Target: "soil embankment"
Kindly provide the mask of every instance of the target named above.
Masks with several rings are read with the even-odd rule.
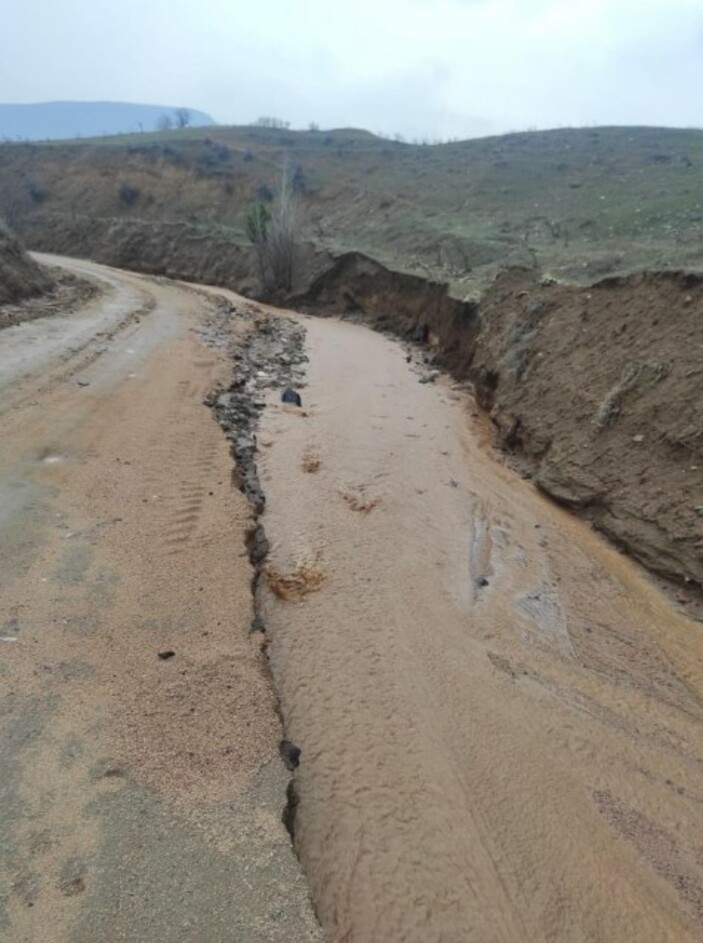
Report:
[[[39,295],[49,290],[52,286],[52,278],[27,253],[21,243],[1,221],[0,224],[0,305],[20,302],[27,298]]]
[[[703,425],[701,396],[703,333],[703,280],[697,276],[674,273],[648,273],[604,280],[589,288],[559,285],[524,270],[512,270],[499,277],[478,304],[451,299],[445,287],[391,271],[364,257],[354,254],[340,258],[297,302],[304,308],[354,314],[381,328],[429,344],[437,363],[474,383],[479,404],[491,413],[502,446],[522,458],[541,489],[591,520],[648,567],[663,576],[699,587],[703,582],[703,496],[700,492],[703,464]]]
[[[253,247],[235,240],[227,230],[180,222],[165,222],[109,217],[104,218],[55,213],[41,213],[22,221],[24,235],[35,251],[70,255],[130,270],[226,288],[251,297],[261,293],[256,255]],[[294,291],[305,291],[311,282],[331,265],[332,256],[309,243],[303,243],[298,250]]]

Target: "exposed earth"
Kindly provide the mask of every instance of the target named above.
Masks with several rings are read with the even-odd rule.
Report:
[[[289,775],[280,760],[281,725],[260,638],[250,638],[252,570],[244,540],[253,518],[249,503],[232,485],[228,443],[202,401],[211,389],[232,376],[227,346],[252,327],[249,315],[233,316],[193,291],[80,263],[65,263],[71,273],[97,281],[103,293],[85,309],[4,329],[0,337],[0,538],[2,738],[2,806],[0,938],[8,943],[93,943],[97,941],[313,941],[321,939],[303,878],[281,819]]]
[[[3,315],[6,305],[19,303],[26,299],[47,292],[53,287],[49,273],[28,255],[19,240],[0,219],[0,304]],[[1,321],[0,326],[4,326]]]
[[[703,647],[700,628],[641,569],[509,468],[467,387],[424,361],[453,351],[423,323],[417,339],[436,346],[431,355],[353,323],[274,311],[226,292],[128,274],[83,262],[47,259],[102,287],[84,308],[8,327],[0,335],[0,530],[2,617],[3,906],[0,939],[9,943],[89,943],[93,941],[345,941],[691,941],[703,939]],[[542,289],[507,284],[509,306]],[[487,372],[502,354],[489,344],[475,363]],[[499,421],[519,404],[509,382]],[[293,384],[303,407],[281,403],[281,391]]]

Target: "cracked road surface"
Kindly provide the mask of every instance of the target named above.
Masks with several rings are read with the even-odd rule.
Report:
[[[232,374],[224,348],[204,343],[213,307],[201,296],[180,286],[65,259],[64,267],[100,283],[104,293],[81,312],[26,323],[0,332],[0,690],[2,750],[0,756],[0,939],[9,943],[304,941],[320,939],[303,878],[280,819],[288,777],[277,754],[281,731],[267,668],[258,643],[247,637],[251,618],[250,567],[243,540],[251,511],[232,486],[228,443],[202,402],[206,392]]]

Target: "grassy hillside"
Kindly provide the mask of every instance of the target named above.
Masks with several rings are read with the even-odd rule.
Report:
[[[29,241],[44,216],[119,218],[186,223],[205,238],[212,231],[243,244],[243,220],[248,207],[275,187],[280,168],[287,160],[299,190],[305,234],[325,250],[360,250],[397,269],[448,281],[457,295],[469,294],[502,264],[535,262],[555,275],[581,280],[642,267],[703,267],[703,131],[649,128],[598,128],[531,132],[432,146],[411,145],[384,140],[362,131],[307,132],[237,127],[198,129],[55,144],[0,145],[0,206]]]

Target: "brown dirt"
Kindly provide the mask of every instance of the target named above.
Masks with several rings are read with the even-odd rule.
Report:
[[[282,573],[272,566],[266,566],[265,571],[268,586],[279,599],[286,600],[298,600],[321,589],[325,581],[325,573],[318,567],[306,564],[299,564],[291,573]]]
[[[310,361],[305,396],[314,408],[305,424],[270,396],[261,435],[271,445],[259,458],[272,569],[293,573],[301,560],[314,560],[327,577],[323,586],[293,603],[273,593],[263,597],[262,613],[288,737],[301,751],[289,800],[296,845],[329,943],[433,943],[474,940],[484,943],[694,942],[703,938],[702,774],[703,656],[699,627],[676,611],[643,572],[585,524],[548,500],[500,460],[469,395],[441,376],[429,384],[398,343],[354,323],[302,317]],[[380,499],[372,514],[351,513],[339,493]],[[318,475],[303,474],[298,461],[314,444],[324,461]]]
[[[252,572],[244,539],[252,518],[249,503],[232,487],[229,444],[202,401],[213,386],[231,378],[225,342],[210,326],[215,310],[191,291],[75,262],[73,270],[102,281],[105,294],[87,310],[22,326],[67,340],[38,354],[22,375],[4,384],[0,428],[0,583],[3,595],[2,678],[3,834],[0,873],[9,892],[0,922],[0,939],[9,943],[91,943],[95,940],[160,940],[177,943],[194,938],[270,941],[318,939],[304,884],[280,820],[288,778],[277,756],[281,732],[276,699],[261,646],[250,636]],[[2,355],[22,361],[19,334]],[[77,344],[74,323],[91,336]]]
[[[542,285],[532,276],[517,271],[498,280],[480,305],[483,324],[471,369],[480,403],[490,411],[502,444],[526,458],[539,486],[557,500],[576,509],[656,573],[703,587],[703,364],[703,279],[678,273],[644,274],[605,280],[586,290],[560,285]]]
[[[429,359],[474,382],[479,403],[489,412],[505,449],[521,457],[543,491],[587,517],[652,570],[692,589],[703,585],[703,423],[701,419],[701,351],[703,347],[703,282],[699,276],[676,273],[648,273],[604,280],[587,289],[543,282],[536,273],[514,269],[498,278],[479,304],[454,301],[443,286],[395,273],[360,255],[348,255],[339,260],[298,302],[305,308],[352,313],[377,327],[426,344]]]
[[[320,457],[313,449],[304,454],[301,465],[303,471],[309,474],[316,474],[320,469],[322,462]],[[264,447],[270,447],[271,443],[267,443]]]
[[[368,499],[358,494],[340,492],[340,495],[349,508],[354,511],[366,514],[369,513],[381,503],[379,498]]]

